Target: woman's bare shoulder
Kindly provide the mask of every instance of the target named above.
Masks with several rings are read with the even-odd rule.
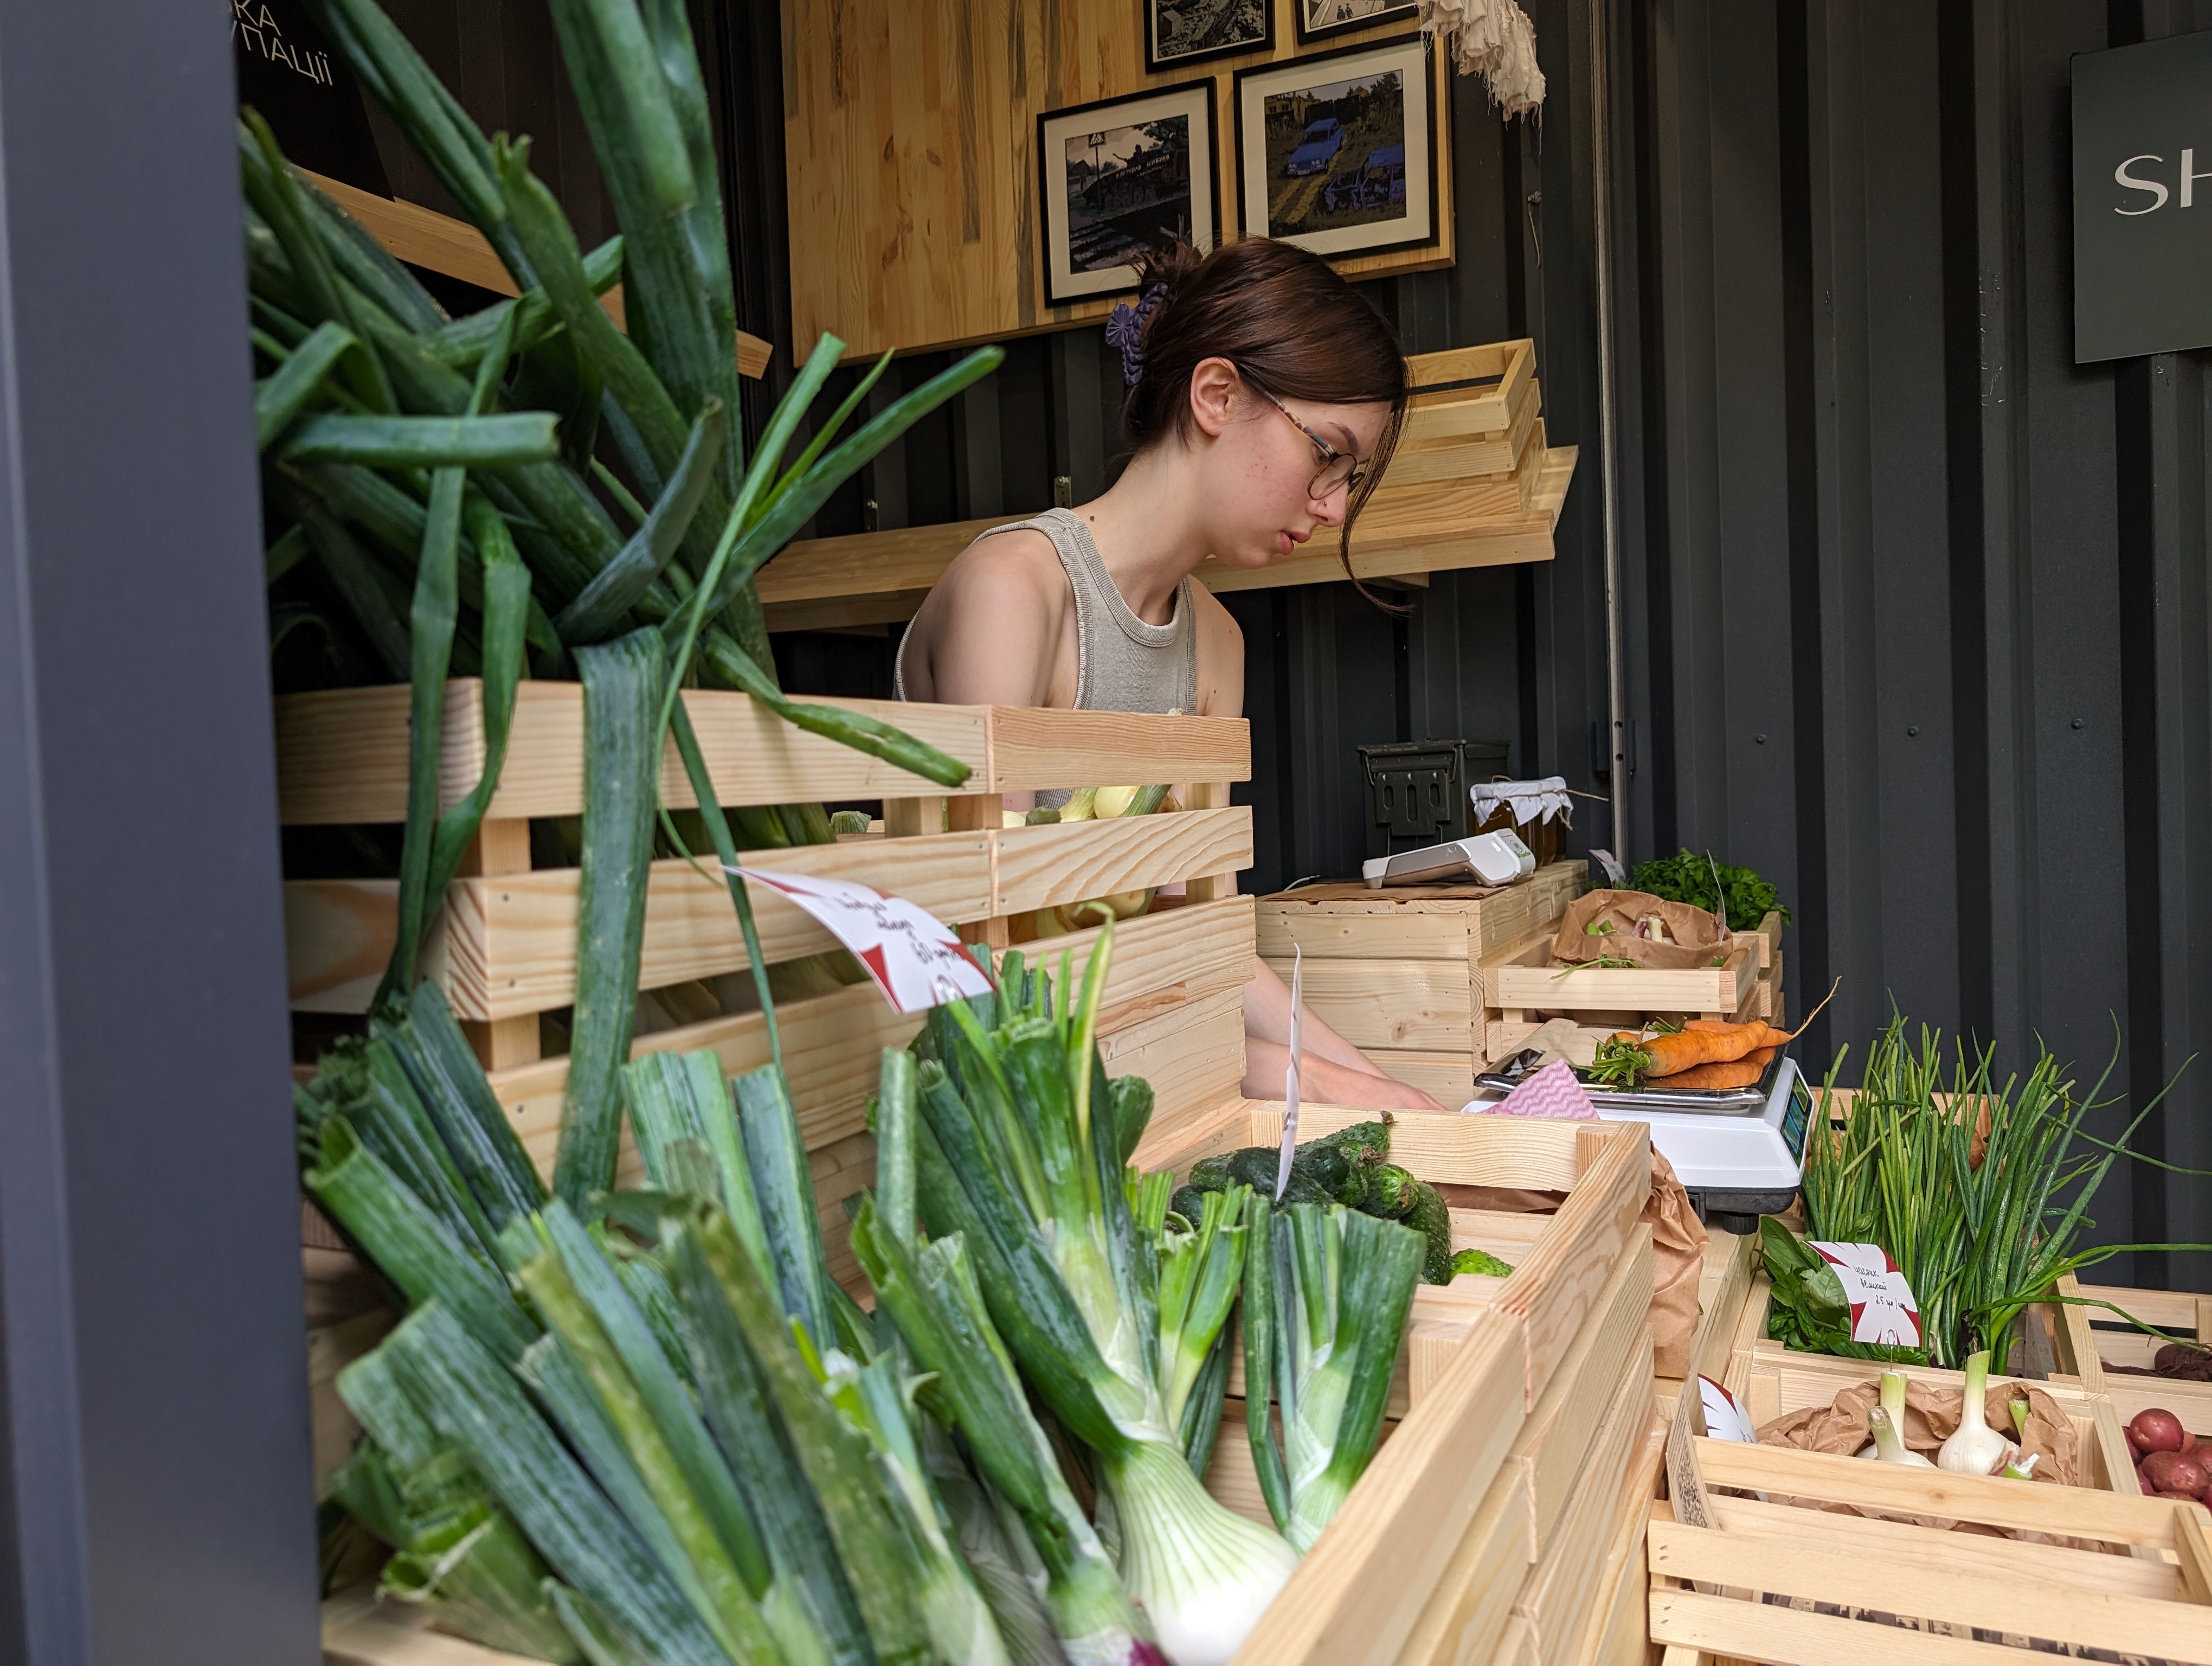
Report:
[[[1048,537],[1030,528],[981,537],[957,555],[940,575],[913,622],[903,660],[908,697],[1027,705],[1047,703],[1053,669],[1058,659],[1063,616],[1072,605],[1072,589]]]
[[[954,557],[939,580],[933,593],[949,590],[961,601],[974,600],[981,593],[1009,592],[1015,597],[1058,598],[1069,586],[1051,539],[1044,532],[1027,526],[980,536]]]
[[[1199,710],[1201,714],[1233,717],[1243,714],[1244,648],[1241,629],[1223,603],[1194,578],[1191,585],[1197,641]]]

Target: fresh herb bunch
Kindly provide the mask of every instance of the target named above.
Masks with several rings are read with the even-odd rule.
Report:
[[[1726,899],[1728,923],[1732,930],[1754,931],[1768,911],[1778,912],[1785,924],[1792,918],[1790,909],[1780,903],[1776,888],[1751,868],[1720,864],[1709,853],[1698,854],[1683,848],[1674,857],[1655,859],[1638,863],[1631,875],[1631,888],[1662,898],[1713,911],[1717,905],[1713,879],[1717,869]]]

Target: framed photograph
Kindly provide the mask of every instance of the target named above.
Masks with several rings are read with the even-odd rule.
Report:
[[[1181,239],[1208,250],[1219,238],[1213,81],[1208,79],[1042,114],[1037,122],[1046,301],[1051,306],[1132,290],[1137,287],[1136,261],[1143,252]]]
[[[1241,234],[1291,240],[1324,256],[1353,255],[1437,242],[1436,162],[1441,116],[1434,95],[1431,41],[1419,34],[1240,70],[1234,80]]]
[[[1274,43],[1273,0],[1136,0],[1140,6],[1146,73],[1155,74],[1226,56],[1270,50]],[[1306,5],[1310,0],[1293,0],[1293,4]]]
[[[1297,40],[1302,45],[1340,35],[1346,33],[1388,24],[1413,22],[1419,15],[1418,0],[1291,0],[1296,21]]]

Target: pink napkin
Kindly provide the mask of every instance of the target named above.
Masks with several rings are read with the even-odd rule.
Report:
[[[1503,1101],[1488,1109],[1492,1114],[1596,1121],[1595,1107],[1568,1062],[1555,1060],[1514,1088]]]

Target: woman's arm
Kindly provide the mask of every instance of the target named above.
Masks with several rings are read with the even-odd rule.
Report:
[[[1048,541],[1041,532],[1021,531],[994,534],[974,543],[947,568],[910,624],[902,663],[905,693],[908,699],[947,703],[1036,707],[1053,704],[1056,680],[1070,684],[1063,705],[1073,700],[1073,678],[1060,677],[1064,622],[1073,593]]]
[[[1421,1091],[1390,1077],[1306,1008],[1301,1021],[1300,1093],[1321,1102],[1356,1107],[1442,1110],[1446,1109]],[[1290,992],[1279,976],[1263,962],[1255,959],[1254,974],[1243,991],[1248,1062],[1243,1090],[1248,1097],[1273,1099],[1282,1097],[1289,1060]]]

